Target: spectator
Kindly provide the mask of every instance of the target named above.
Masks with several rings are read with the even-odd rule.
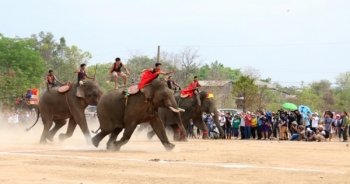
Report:
[[[224,113],[220,113],[219,122],[220,120],[220,125],[224,132],[226,132],[225,127],[226,119]],[[224,139],[226,139],[226,137],[224,134]]]
[[[315,132],[318,127],[319,119],[318,114],[319,113],[315,112],[311,115],[313,116],[310,118],[312,122],[311,125],[311,129]]]
[[[256,132],[258,124],[257,119],[255,115],[256,114],[252,114],[251,127],[251,132],[253,139],[256,139]]]
[[[343,142],[347,142],[347,138],[348,128],[349,120],[347,112],[343,112],[342,115],[342,126],[341,126],[343,133],[342,131],[343,138]]]
[[[318,142],[325,141],[325,140],[324,136],[323,136],[318,128],[316,128],[316,130],[314,134],[307,140],[312,141],[317,141]]]
[[[291,135],[290,140],[293,141],[293,140],[297,140],[299,137],[300,131],[297,126],[298,125],[296,121],[293,121],[291,124],[291,129],[290,127]]]
[[[306,127],[305,138],[306,138],[305,141],[310,141],[310,138],[313,136],[314,132],[308,127],[307,129]]]
[[[238,139],[239,129],[241,123],[241,119],[236,115],[233,120],[233,134],[235,139]]]
[[[256,115],[257,121],[257,139],[260,140],[261,140],[262,136],[261,129],[262,124],[261,117],[262,112],[257,112],[257,117]]]
[[[215,124],[214,126],[213,124],[212,130],[209,135],[211,135],[209,136],[213,139],[218,139],[220,134],[219,135],[219,130],[218,129]]]
[[[262,124],[261,128],[262,136],[263,136],[265,140],[269,138],[268,135],[269,124],[267,118],[264,116],[266,115],[262,115],[261,119],[260,117]]]
[[[240,124],[240,128],[241,140],[245,139],[245,118],[244,120],[245,113],[242,113],[240,116],[241,119]]]
[[[248,110],[248,113],[244,116],[245,122],[245,139],[250,139],[251,135],[251,121],[252,119],[251,114]]]
[[[226,128],[227,139],[231,139],[231,133],[232,129],[231,131],[232,127],[231,125],[232,121],[232,115],[231,117],[230,113],[226,113],[225,121],[226,120],[225,126]]]
[[[281,115],[281,129],[280,140],[287,140],[287,119],[284,112],[282,112]]]
[[[342,120],[340,115],[338,113],[335,117],[334,123],[337,128],[337,132],[339,140],[340,141],[341,141],[342,133],[342,127],[341,129],[342,125]]]
[[[331,141],[332,137],[332,132],[333,134],[332,129],[332,125],[333,123],[334,125],[333,120],[330,116],[329,114],[325,114],[325,121],[324,119],[325,125],[325,131],[328,133],[329,137],[329,141]]]
[[[281,132],[279,128],[280,128],[279,125],[280,115],[279,117],[278,113],[273,113],[272,118],[273,116],[272,123],[270,125],[272,126],[272,130],[273,136],[276,140],[277,138],[277,131],[280,135],[280,131]]]

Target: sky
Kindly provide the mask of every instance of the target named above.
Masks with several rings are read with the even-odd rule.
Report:
[[[134,54],[140,54],[154,57],[157,52],[157,45],[161,47],[161,52],[177,53],[187,46],[197,49],[204,63],[209,63],[217,61],[231,68],[242,68],[253,67],[259,70],[262,78],[269,78],[285,86],[300,86],[302,80],[307,83],[325,79],[335,83],[335,79],[340,73],[349,70],[350,46],[350,1],[344,0],[292,0],[196,0],[144,0],[140,1],[132,0],[127,1],[113,0],[30,0],[0,0],[0,33],[7,37],[28,37],[41,31],[52,32],[58,42],[60,37],[65,37],[68,45],[75,45],[84,51],[89,51],[93,57],[89,62],[91,64],[113,62],[116,57],[120,57],[125,62]]]

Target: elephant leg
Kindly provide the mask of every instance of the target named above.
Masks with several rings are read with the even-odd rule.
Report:
[[[54,121],[55,123],[54,129],[53,127],[49,132],[47,139],[52,142],[53,142],[53,138],[54,136],[60,128],[61,128],[66,124],[66,120],[56,120]]]
[[[160,140],[167,151],[171,151],[175,146],[175,145],[170,143],[167,136],[166,135],[164,124],[159,117],[160,116],[155,116],[157,117],[154,117],[150,124],[153,130]]]
[[[123,129],[124,128],[115,128],[111,134],[110,133],[110,137],[107,143],[107,150],[114,150],[114,143],[116,140],[119,134]]]
[[[150,141],[152,139],[155,134],[154,130],[152,129],[151,131],[147,133],[147,137]]]
[[[124,145],[130,140],[131,136],[133,133],[138,123],[134,122],[125,122],[126,125],[129,125],[125,127],[123,137],[122,136],[121,140],[117,141],[114,142],[114,149],[115,151],[119,151],[121,147],[122,146]]]
[[[182,141],[186,142],[188,141],[186,137],[182,137],[180,136],[180,132],[179,128],[177,124],[172,124],[174,125],[169,125],[172,127],[174,135],[173,136],[174,141]]]
[[[45,116],[42,115],[42,120],[44,127],[41,137],[40,142],[40,144],[46,144],[47,142],[46,140],[48,136],[49,131],[53,123],[52,118],[51,119],[49,115]]]
[[[98,147],[100,142],[104,137],[110,133],[110,132],[105,131],[101,129],[102,130],[91,139],[92,144],[96,147]]]
[[[209,139],[208,133],[208,129],[203,120],[202,117],[195,117],[197,118],[193,118],[194,124],[198,129],[202,130],[202,139]]]
[[[91,143],[91,137],[90,132],[88,128],[86,118],[84,113],[80,114],[79,112],[74,118],[76,122],[79,126],[84,135],[85,138],[88,145],[92,144]]]
[[[70,118],[69,121],[67,130],[66,134],[60,134],[59,137],[60,142],[62,142],[66,139],[71,137],[75,129],[77,124],[76,123],[74,119],[72,118]]]

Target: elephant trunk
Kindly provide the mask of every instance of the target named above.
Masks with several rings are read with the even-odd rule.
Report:
[[[219,122],[217,110],[213,112],[211,112],[215,115],[213,116],[214,122],[220,133],[220,137],[223,138],[225,135],[224,131],[220,125],[220,122]]]
[[[171,99],[170,101],[169,99],[167,106],[171,111],[175,113],[175,117],[176,117],[175,121],[178,126],[179,130],[180,130],[180,134],[181,138],[185,138],[186,136],[186,131],[183,125],[181,118],[180,112],[185,112],[185,110],[178,107],[177,103],[176,103],[175,99]]]

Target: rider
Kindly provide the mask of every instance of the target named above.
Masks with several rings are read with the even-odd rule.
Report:
[[[81,64],[80,67],[80,69],[74,71],[74,73],[77,73],[78,75],[78,82],[81,87],[83,85],[85,81],[85,77],[91,79],[95,80],[94,79],[94,77],[91,77],[87,75],[85,70],[86,64]]]
[[[182,95],[189,95],[187,96],[192,97],[194,93],[196,95],[197,103],[200,107],[201,106],[201,102],[199,94],[198,87],[201,87],[200,83],[199,85],[198,77],[196,76],[194,76],[194,80],[192,81],[188,87],[183,90],[182,91]]]
[[[30,89],[28,89],[26,95],[26,100],[30,100],[32,96],[32,90]]]
[[[140,83],[138,85],[138,89],[139,89],[144,92],[147,99],[150,99],[151,97],[151,95],[146,95],[148,94],[143,91],[143,87],[151,83],[154,79],[158,78],[159,74],[166,75],[168,75],[175,72],[175,70],[174,70],[170,72],[165,72],[161,71],[161,63],[156,63],[154,68],[145,69],[140,72],[143,73],[141,77]]]
[[[53,70],[49,70],[49,73],[46,77],[46,82],[48,91],[49,90],[57,85],[55,82],[56,81],[60,84],[62,84],[53,73]]]
[[[117,90],[118,88],[118,77],[122,77],[124,80],[124,86],[125,86],[127,81],[127,77],[121,70],[122,66],[123,67],[128,75],[130,75],[129,71],[128,70],[125,65],[121,62],[120,58],[116,58],[115,61],[115,63],[113,63],[110,69],[109,73],[114,77],[115,87]]]
[[[176,85],[180,90],[182,88],[174,81],[173,80],[172,76],[169,76],[167,82],[168,88],[172,90],[176,90],[176,86],[175,88]]]

